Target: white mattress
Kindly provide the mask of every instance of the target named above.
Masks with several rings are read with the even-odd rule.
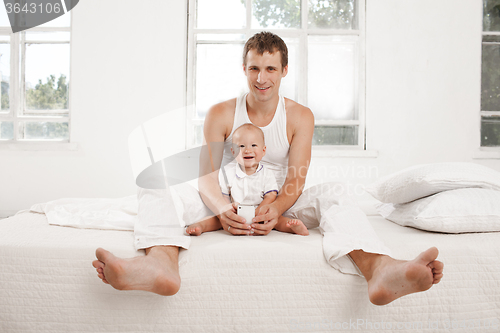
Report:
[[[443,281],[426,292],[401,298],[384,307],[373,306],[368,300],[366,283],[363,278],[342,274],[329,266],[323,257],[321,236],[316,228],[306,237],[272,231],[267,237],[233,237],[222,231],[209,233],[193,239],[190,250],[180,252],[181,290],[176,296],[165,297],[138,291],[119,292],[101,282],[91,264],[96,247],[103,247],[122,257],[144,255],[134,250],[132,233],[128,231],[108,231],[49,226],[43,214],[25,213],[0,221],[0,332],[285,332],[292,331],[325,332],[345,331],[423,332],[473,332],[498,331],[500,324],[500,233],[485,233],[452,235],[426,232],[396,225],[380,217],[371,216],[370,220],[381,238],[398,258],[413,258],[423,250],[435,245],[440,249],[439,259],[446,263]]]

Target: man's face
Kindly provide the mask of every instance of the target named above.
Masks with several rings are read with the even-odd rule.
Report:
[[[257,101],[264,102],[271,100],[273,97],[278,96],[281,79],[286,76],[288,67],[282,68],[281,61],[281,55],[279,51],[273,53],[265,52],[260,56],[254,48],[247,53],[246,60],[246,65],[243,66],[251,94]]]
[[[242,167],[247,168],[257,167],[258,163],[261,161],[265,154],[266,149],[262,135],[257,129],[252,129],[242,128],[237,131],[233,136],[233,147],[231,150],[236,159],[237,163],[241,165]]]

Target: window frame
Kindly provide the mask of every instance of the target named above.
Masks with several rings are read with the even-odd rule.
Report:
[[[496,116],[500,117],[500,109],[495,111],[482,111],[482,101],[480,101],[479,125],[479,144],[480,150],[487,151],[500,151],[500,146],[482,146],[482,142],[481,138],[482,134],[482,124],[483,116]],[[485,45],[491,44],[500,46],[500,42],[484,42],[483,39],[486,36],[496,36],[500,37],[500,31],[482,31],[481,40],[481,51],[484,44]],[[481,79],[482,77],[482,64],[483,60],[482,55],[482,50],[481,53]],[[481,93],[483,88],[481,82]]]
[[[334,126],[358,126],[358,145],[313,145],[314,149],[319,151],[344,150],[366,150],[366,107],[365,102],[366,96],[366,5],[365,0],[357,0],[357,14],[358,30],[312,29],[308,27],[308,0],[301,0],[301,26],[298,30],[294,28],[282,29],[265,29],[278,35],[283,38],[299,38],[299,50],[298,59],[299,63],[297,77],[297,102],[307,106],[307,85],[308,79],[307,66],[308,62],[307,55],[307,36],[337,36],[354,35],[359,37],[355,50],[357,59],[355,66],[355,92],[354,110],[358,116],[356,120],[339,120],[315,121],[315,126],[327,125]],[[195,105],[196,97],[196,48],[198,44],[239,44],[234,41],[213,40],[200,42],[196,40],[196,34],[245,34],[245,40],[241,42],[242,47],[248,38],[264,29],[261,28],[255,29],[250,27],[252,19],[252,0],[246,0],[246,27],[239,29],[207,29],[195,28],[196,20],[196,0],[188,0],[187,73],[186,101],[187,105]],[[188,149],[194,146],[195,126],[201,125],[204,120],[195,118],[196,108],[190,108],[186,118],[186,145]]]
[[[71,124],[72,84],[69,84],[68,91],[68,109],[55,110],[30,110],[26,113],[26,83],[25,79],[26,59],[26,44],[69,44],[70,51],[69,58],[69,78],[72,78],[71,68],[72,56],[72,23],[73,19],[72,15],[72,11],[63,15],[71,15],[69,27],[35,27],[17,33],[13,33],[11,27],[0,27],[0,35],[6,35],[10,36],[10,62],[9,105],[9,113],[4,114],[0,114],[0,121],[13,122],[13,128],[14,134],[13,139],[7,140],[6,139],[0,140],[0,148],[8,149],[35,150],[50,150],[54,149],[59,150],[75,150],[76,146],[73,144],[68,145],[71,141]],[[19,130],[20,122],[27,122],[29,121],[36,121],[64,123],[68,122],[68,139],[19,139]],[[66,41],[54,40],[48,40],[38,41],[26,39],[26,32],[30,33],[45,32],[69,32],[69,39]]]

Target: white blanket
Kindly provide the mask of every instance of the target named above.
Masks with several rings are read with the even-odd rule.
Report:
[[[124,230],[128,230],[133,231],[137,218],[138,203],[136,195],[113,199],[109,198],[95,198],[91,199],[81,198],[65,198],[34,205],[30,208],[30,212],[43,213],[47,216],[47,220],[49,224],[54,225],[91,229]]]

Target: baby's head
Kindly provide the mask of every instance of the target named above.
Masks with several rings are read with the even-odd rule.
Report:
[[[237,128],[233,133],[232,142],[233,143],[231,151],[237,162],[243,167],[247,168],[256,167],[263,157],[264,157],[266,149],[263,132],[260,128],[250,123],[246,123]]]

